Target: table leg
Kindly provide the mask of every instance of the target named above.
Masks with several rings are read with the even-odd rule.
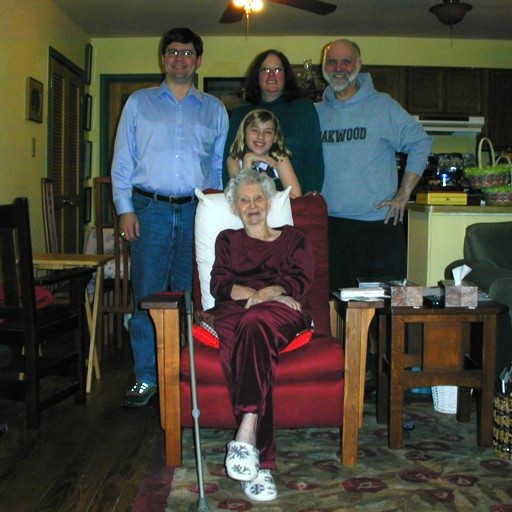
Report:
[[[402,374],[404,370],[404,361],[403,363],[405,338],[404,327],[404,322],[391,315],[390,319],[391,325],[390,335],[391,339],[390,362],[389,408],[388,425],[388,441],[390,449],[401,448],[403,440],[402,434],[403,416],[403,406],[404,394],[402,379]]]
[[[102,293],[102,273],[100,268],[97,268],[96,275],[94,293],[92,303],[92,308],[86,292],[86,308],[89,327],[90,338],[89,351],[89,355],[87,365],[87,369],[86,392],[90,394],[92,385],[92,372],[94,367],[96,378],[100,380],[101,376],[96,347],[96,331],[98,311]]]
[[[482,359],[481,387],[479,425],[477,429],[477,442],[479,446],[488,447],[492,446],[492,436],[493,404],[496,351],[496,332],[497,318],[496,314],[484,315],[483,322]]]
[[[345,362],[344,385],[344,413],[342,439],[342,464],[351,466],[357,463],[358,439],[358,430],[362,426],[363,416],[366,360],[369,325],[375,314],[375,308],[345,308]]]

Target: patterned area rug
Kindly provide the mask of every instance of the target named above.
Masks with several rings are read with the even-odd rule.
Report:
[[[497,512],[512,511],[512,464],[497,457],[491,449],[481,449],[476,444],[475,413],[470,424],[457,423],[455,416],[435,412],[431,402],[406,405],[406,420],[412,422],[414,429],[404,432],[404,449],[388,450],[386,426],[376,424],[374,403],[365,405],[365,423],[360,435],[358,464],[352,468],[341,467],[339,456],[339,440],[337,428],[278,430],[278,469],[273,473],[278,489],[278,500],[267,504],[255,504],[246,499],[238,483],[226,477],[224,469],[225,445],[231,440],[232,432],[213,429],[201,429],[206,501],[210,511],[241,511],[254,510],[269,512],[338,512],[363,510],[374,511],[488,511]],[[186,429],[184,443],[184,466],[174,469],[174,476],[166,510],[174,512],[197,510],[198,498],[192,429]]]

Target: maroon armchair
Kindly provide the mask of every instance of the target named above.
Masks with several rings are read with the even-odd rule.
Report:
[[[340,427],[340,447],[344,405],[344,356],[341,343],[331,335],[328,281],[328,258],[327,211],[324,199],[320,196],[307,195],[291,201],[294,224],[307,232],[311,239],[314,250],[315,266],[315,280],[309,295],[312,306],[315,331],[309,343],[293,351],[282,353],[276,376],[274,395],[275,422],[277,428]],[[192,427],[189,351],[179,343],[184,338],[182,301],[177,294],[163,294],[147,298],[142,306],[149,309],[157,330],[157,345],[161,422],[165,432],[167,465],[181,466],[181,431],[183,427]],[[221,367],[218,350],[197,342],[195,346],[196,377],[201,428],[236,428],[227,388]],[[194,309],[201,309],[200,292],[196,270],[194,278]],[[341,451],[354,450],[358,447],[341,447]]]

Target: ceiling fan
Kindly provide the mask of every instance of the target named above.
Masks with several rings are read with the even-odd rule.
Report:
[[[252,0],[238,0],[236,3],[240,5],[235,5],[235,1],[230,0],[225,10],[220,19],[220,23],[233,23],[241,21],[244,16],[248,19],[248,17],[253,11],[260,10],[262,5],[260,5],[259,9],[252,5],[257,3]],[[321,15],[326,15],[332,13],[337,7],[336,5],[319,0],[268,0],[269,2],[286,5],[292,7],[304,10],[313,13]]]

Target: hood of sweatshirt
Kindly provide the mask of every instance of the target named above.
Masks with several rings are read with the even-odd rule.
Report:
[[[358,103],[367,101],[370,96],[374,95],[378,91],[376,91],[370,74],[366,73],[360,73],[356,79],[359,88],[355,95],[346,100],[341,100],[337,98],[333,89],[330,85],[326,87],[323,93],[323,100],[331,106],[337,109],[341,109],[350,107]]]

